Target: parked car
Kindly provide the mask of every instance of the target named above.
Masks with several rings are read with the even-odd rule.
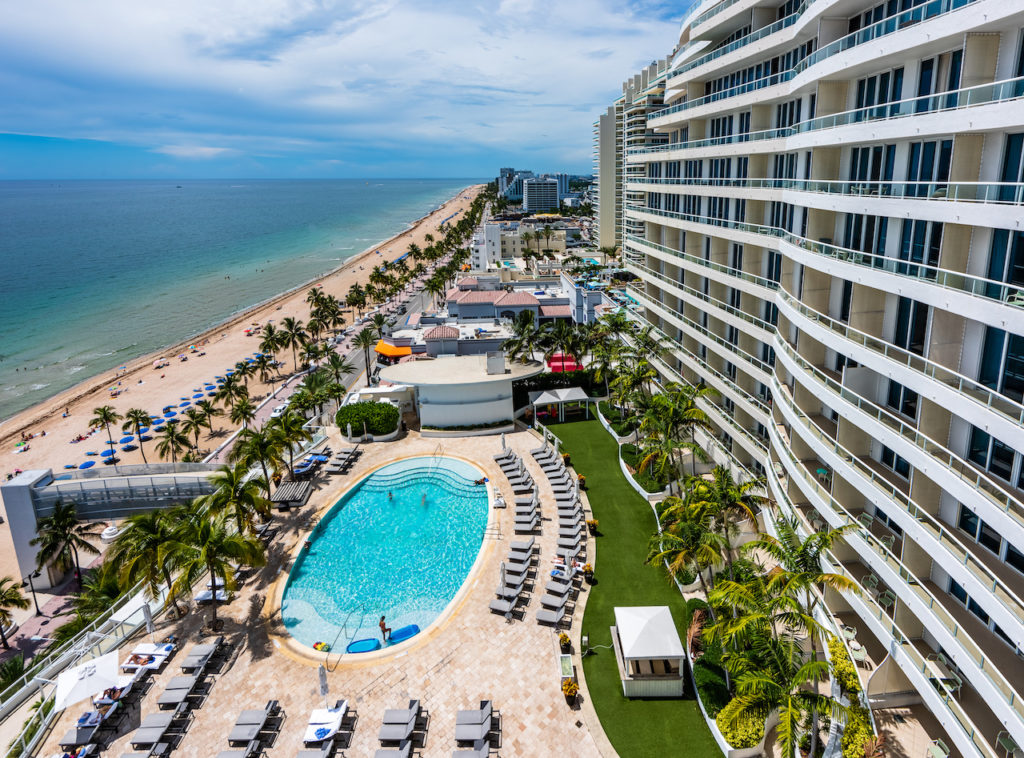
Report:
[[[283,403],[274,407],[271,413],[270,418],[277,418],[283,415],[287,411],[289,407],[287,403]]]

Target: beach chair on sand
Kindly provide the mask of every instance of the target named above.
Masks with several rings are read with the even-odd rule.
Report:
[[[533,553],[536,549],[536,537],[531,537],[526,540],[512,541],[510,544],[510,551]]]
[[[514,598],[498,598],[491,601],[489,605],[490,612],[507,616],[513,612],[518,602],[520,595],[517,594]]]

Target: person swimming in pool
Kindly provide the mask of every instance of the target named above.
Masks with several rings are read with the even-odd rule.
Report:
[[[386,642],[391,633],[391,628],[386,625],[385,619],[386,617],[382,615],[379,622],[379,627],[382,635],[382,639]]]

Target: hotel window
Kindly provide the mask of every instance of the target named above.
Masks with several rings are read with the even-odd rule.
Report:
[[[781,271],[782,257],[779,252],[772,250],[768,250],[765,278],[777,283],[781,280]]]
[[[916,182],[920,184],[908,186],[907,191],[908,196],[925,197],[939,197],[945,195],[950,169],[952,149],[952,139],[937,141],[915,142],[910,144],[907,175],[907,182]]]
[[[782,103],[776,106],[776,119],[775,128],[780,129],[787,128],[801,121],[802,100],[799,98]]]
[[[736,310],[741,310],[742,296],[741,290],[734,288],[729,288],[727,299],[728,304]]]
[[[690,179],[697,178],[701,178],[703,174],[703,163],[699,160],[689,160],[684,163],[683,169],[684,171],[684,177]]]
[[[1018,487],[1024,486],[1024,472],[1020,472],[1020,456],[1016,455],[1014,449],[999,441],[983,430],[973,426],[968,449],[968,459],[994,475],[1010,483],[1016,481]],[[1015,470],[1019,471],[1015,481],[1014,477]]]
[[[737,271],[742,271],[743,249],[743,245],[741,244],[734,243],[730,246],[729,261],[730,268],[731,268]]]
[[[963,52],[959,49],[920,61],[917,94],[917,98],[925,98],[930,95],[957,90],[960,86]],[[958,98],[955,94],[947,97],[940,104],[944,107],[950,108],[956,106]],[[916,111],[921,112],[929,107],[934,108],[936,104],[929,105],[927,100],[923,99],[916,102]]]
[[[912,419],[917,419],[918,402],[919,398],[917,393],[895,381],[889,380],[887,399],[887,406]]]
[[[860,79],[857,83],[855,106],[858,110],[875,106],[880,106],[900,100],[902,96],[902,90],[904,69],[900,67],[895,69]],[[885,116],[886,108],[882,107],[865,113],[861,112],[854,115],[859,122],[866,115],[871,118],[880,118]],[[895,106],[892,106],[889,113],[895,113]]]
[[[800,0],[787,0],[782,5],[778,6],[777,15],[777,19],[782,19],[796,12],[798,7],[801,5]]]
[[[726,325],[725,341],[734,346],[738,346],[739,335],[739,331],[734,325]]]
[[[900,297],[898,302],[895,333],[893,340],[894,345],[919,355],[924,355],[924,351],[929,309],[926,304],[904,297]]]
[[[984,385],[1018,402],[1024,402],[1024,337],[993,327],[987,327],[983,346],[979,380]]]
[[[798,155],[795,153],[778,154],[773,157],[773,177],[783,179],[794,179],[797,175],[797,167]]]
[[[652,163],[648,165],[648,171],[647,176],[651,178],[661,178],[662,174],[662,163]]]
[[[988,626],[990,619],[989,615],[972,599],[968,595],[965,589],[958,583],[954,579],[949,579],[949,594],[955,598],[983,622]]]
[[[997,556],[1001,555],[1002,539],[996,531],[975,514],[961,504],[957,527],[970,536],[972,540],[978,543]]]
[[[848,28],[850,34],[861,29],[915,7],[923,4],[928,0],[887,0],[871,8],[850,18]]]
[[[751,113],[752,112],[748,111],[743,113],[738,114],[738,133],[740,136],[740,141],[746,141],[745,135],[748,135],[750,131]]]
[[[995,229],[993,235],[993,240],[990,255],[988,278],[996,281],[1014,285],[1024,286],[1024,232],[1004,229]],[[988,295],[997,299],[1003,299],[1000,286],[990,284]]]
[[[874,509],[874,515],[876,519],[884,525],[891,531],[898,536],[903,536],[903,529],[882,510],[876,506]]]
[[[844,279],[842,282],[842,287],[840,307],[839,320],[845,323],[849,323],[852,306],[852,301],[853,285],[852,281]]]
[[[887,235],[888,217],[857,214],[846,214],[843,241],[843,247],[880,256],[884,255],[887,242]],[[822,242],[832,242],[827,239],[822,239]]]
[[[911,468],[909,462],[904,459],[888,447],[882,446],[881,463],[886,466],[905,479],[909,479]]]
[[[1024,182],[1024,133],[1008,134],[1001,175],[1001,181],[1006,183],[1017,184]],[[1015,198],[1015,187],[1003,187],[1000,191],[1000,200],[1011,203]]]
[[[795,216],[795,206],[789,203],[785,203],[776,201],[772,201],[770,205],[770,225],[791,232],[793,231]]]
[[[734,115],[729,115],[716,118],[710,119],[710,133],[709,135],[712,139],[730,137],[733,133]]]
[[[729,397],[723,397],[721,403],[723,409],[727,416],[732,416],[734,412],[735,404]],[[729,373],[728,368],[732,367],[732,379],[735,375],[735,368],[732,364],[726,363],[727,373]]]
[[[778,306],[773,302],[765,300],[763,308],[763,320],[773,326],[777,326],[779,311]]]
[[[939,266],[942,237],[944,228],[942,222],[928,221],[916,219],[905,219],[902,223],[902,228],[898,256],[901,261],[924,264],[932,269],[922,269],[917,266],[899,265],[896,270],[902,274],[918,277],[935,278],[938,272],[933,269]],[[884,262],[876,260],[876,265],[879,266]]]
[[[895,153],[895,144],[852,148],[848,180],[854,183],[876,183],[880,181],[888,182],[892,180],[894,167]],[[879,188],[869,184],[859,190],[865,194],[877,195],[881,193]]]
[[[670,161],[665,164],[665,178],[680,178],[680,161]]]

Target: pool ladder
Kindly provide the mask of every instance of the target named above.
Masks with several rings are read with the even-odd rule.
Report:
[[[340,663],[345,651],[336,651],[336,649],[337,643],[343,632],[347,629],[347,625],[351,617],[355,612],[354,610],[347,615],[334,640],[329,650],[325,651],[325,659],[324,664],[326,669],[330,672],[334,671]],[[338,658],[333,667],[330,664],[330,657],[333,651],[337,652]],[[364,613],[364,609],[360,609],[360,627]],[[351,639],[346,639],[346,645],[351,642]]]

